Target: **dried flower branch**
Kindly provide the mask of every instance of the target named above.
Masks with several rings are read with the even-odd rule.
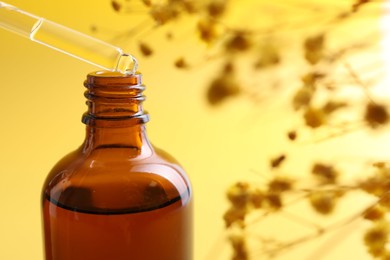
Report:
[[[255,92],[260,96],[270,90],[256,82],[257,77],[269,75],[267,85],[277,85],[280,81],[279,71],[292,71],[280,86],[280,90],[296,88],[290,100],[291,107],[300,118],[302,126],[290,128],[285,134],[292,145],[301,142],[303,132],[308,129],[313,133],[328,130],[323,138],[310,141],[314,143],[340,137],[362,128],[374,131],[389,125],[389,107],[384,101],[378,102],[372,91],[375,86],[366,80],[367,69],[351,65],[358,54],[369,51],[377,42],[362,34],[364,30],[371,34],[376,29],[364,24],[362,32],[351,31],[351,25],[358,21],[360,29],[367,17],[373,17],[370,9],[385,2],[381,0],[351,0],[336,4],[307,1],[256,1],[259,17],[253,17],[250,23],[232,22],[228,18],[240,3],[236,1],[220,0],[216,1],[174,0],[157,1],[139,0],[152,29],[167,28],[166,39],[173,43],[178,38],[175,31],[168,28],[189,17],[192,21],[186,31],[193,34],[196,45],[200,42],[208,47],[201,59],[209,61],[218,60],[217,76],[210,78],[206,87],[205,98],[210,106],[217,107],[239,96],[250,96]],[[274,258],[294,248],[345,226],[354,221],[364,221],[371,225],[362,236],[362,242],[372,256],[381,259],[390,259],[389,221],[390,211],[390,166],[380,161],[367,170],[375,172],[351,183],[342,183],[342,178],[346,173],[334,164],[318,161],[310,162],[306,179],[311,181],[309,186],[302,186],[303,181],[294,176],[279,172],[287,163],[287,153],[283,152],[263,163],[270,167],[270,178],[263,186],[243,181],[233,184],[227,191],[229,206],[223,217],[227,231],[236,231],[228,240],[233,250],[232,260],[256,259],[259,253],[262,258]],[[295,239],[285,241],[280,237],[267,238],[260,235],[256,236],[258,248],[251,248],[247,231],[264,220],[278,214],[283,215],[294,203],[306,202],[306,206],[320,216],[331,217],[345,197],[359,191],[376,200],[358,212],[353,212],[343,220],[327,225],[306,221],[303,215],[299,221],[308,223],[312,231],[307,234],[298,234]],[[171,64],[184,73],[193,70],[199,62],[178,54]],[[141,40],[138,46],[140,55],[151,58],[159,51],[158,46]],[[127,12],[135,1],[111,0],[112,10],[119,13]],[[344,90],[359,87],[362,95],[353,100],[340,95]],[[346,113],[355,115],[349,120],[340,120],[339,116]],[[256,85],[249,94],[247,85]],[[248,12],[255,8],[250,4],[246,7]],[[337,39],[342,34],[347,41]],[[275,21],[275,14],[281,18]],[[259,217],[249,220],[254,215]],[[252,102],[258,99],[247,99]],[[212,55],[207,50],[213,50]]]

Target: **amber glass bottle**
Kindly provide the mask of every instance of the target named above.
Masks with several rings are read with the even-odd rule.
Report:
[[[145,127],[148,117],[142,107],[144,87],[141,82],[141,74],[125,75],[114,72],[96,72],[88,75],[85,82],[88,111],[83,116],[83,121],[86,125],[86,138],[81,147],[66,156],[56,164],[48,176],[44,185],[42,195],[45,252],[46,260],[192,260],[192,191],[186,174],[173,158],[161,150],[153,147],[150,143],[146,134]]]

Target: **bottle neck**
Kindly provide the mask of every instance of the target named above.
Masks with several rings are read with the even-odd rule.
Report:
[[[86,124],[86,138],[84,144],[84,151],[88,152],[100,148],[125,148],[136,155],[151,151],[151,147],[147,137],[145,123],[149,121],[149,116],[143,109],[142,102],[146,99],[142,93],[145,88],[142,84],[141,74],[131,75],[125,75],[114,72],[96,72],[88,75],[84,85],[87,89],[85,96],[87,100],[88,111],[82,116],[82,122]]]

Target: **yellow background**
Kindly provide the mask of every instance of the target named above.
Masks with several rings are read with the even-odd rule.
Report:
[[[222,216],[227,207],[225,191],[235,180],[252,180],[263,183],[264,163],[289,145],[283,137],[290,126],[298,124],[284,98],[262,108],[249,102],[244,98],[239,98],[234,102],[215,109],[208,106],[205,99],[206,86],[210,76],[218,72],[201,66],[194,72],[183,73],[172,68],[171,63],[177,55],[173,50],[182,53],[192,52],[194,56],[203,49],[186,49],[185,42],[174,48],[165,42],[154,42],[160,51],[153,60],[139,57],[140,68],[147,86],[145,107],[151,115],[151,120],[148,124],[149,137],[153,143],[174,155],[186,169],[195,189],[195,260],[229,259],[230,249],[224,242],[224,227]],[[81,144],[84,136],[84,125],[79,121],[85,109],[82,84],[87,73],[94,71],[95,67],[54,51],[4,30],[0,30],[0,207],[0,259],[8,260],[43,259],[42,254],[40,206],[40,192],[45,176],[58,159]],[[131,15],[119,15],[112,11],[109,0],[97,1],[11,0],[7,2],[38,15],[81,31],[89,33],[90,25],[96,24],[106,32],[112,30],[110,36],[134,26]],[[377,137],[374,142],[362,132],[347,138],[320,145],[305,145],[289,149],[298,157],[290,165],[298,168],[312,158],[324,157],[330,160],[338,154],[348,154],[350,160],[360,160],[365,151],[371,151],[370,156],[388,156],[388,138]],[[327,255],[323,259],[353,259],[345,256],[353,254],[355,260],[369,259],[362,246],[356,248],[356,244],[360,245],[360,236],[351,230],[345,230],[353,235],[346,237],[339,249]],[[304,259],[300,256],[310,256],[310,252],[298,251],[285,259]],[[268,229],[279,229],[282,234],[286,227],[267,226]],[[336,154],[331,149],[338,146]],[[154,36],[147,36],[149,41]]]

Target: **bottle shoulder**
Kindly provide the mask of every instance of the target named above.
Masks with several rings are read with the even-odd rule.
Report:
[[[90,153],[86,153],[80,148],[66,156],[57,163],[47,177],[43,191],[44,199],[49,199],[53,202],[65,205],[65,207],[76,208],[80,210],[123,210],[127,211],[152,209],[177,200],[187,203],[190,199],[192,191],[190,183],[183,169],[174,158],[162,150],[156,148],[149,156],[129,157],[126,148],[112,148],[98,149]]]
[[[53,177],[61,172],[61,177],[68,177],[78,173],[92,174],[94,172],[100,172],[104,173],[108,172],[112,173],[123,174],[140,171],[146,171],[153,174],[158,174],[162,170],[165,172],[170,170],[175,173],[182,175],[186,174],[180,163],[175,158],[165,151],[152,145],[151,153],[145,155],[135,156],[130,152],[131,148],[109,147],[94,150],[94,151],[86,153],[81,147],[73,151],[66,155],[56,163],[50,172],[48,177]]]

